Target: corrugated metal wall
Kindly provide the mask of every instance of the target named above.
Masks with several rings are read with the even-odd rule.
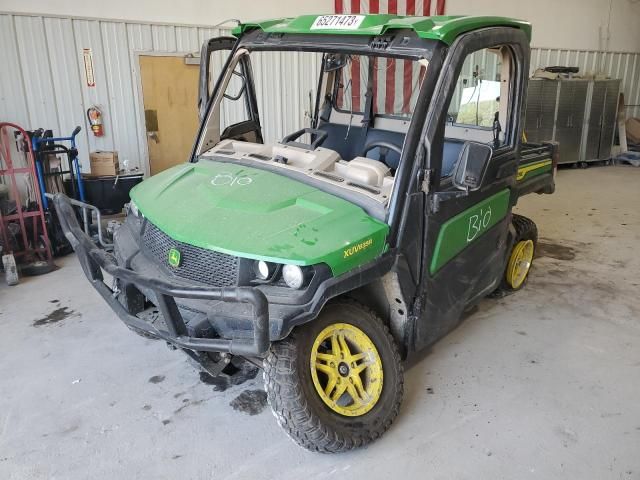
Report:
[[[132,165],[139,165],[144,171],[147,167],[147,152],[137,53],[160,54],[164,53],[185,54],[199,51],[202,42],[211,37],[227,33],[220,29],[197,26],[184,26],[6,14],[0,14],[0,119],[14,121],[30,129],[42,127],[51,128],[57,133],[68,134],[77,125],[84,127],[79,139],[79,148],[84,170],[88,172],[88,151],[97,149],[118,150],[121,160],[128,159]],[[267,140],[277,139],[305,124],[304,112],[308,109],[308,90],[315,89],[319,63],[309,56],[283,61],[282,54],[264,54],[254,68],[261,105],[260,112]],[[538,66],[557,65],[578,65],[582,72],[601,72],[622,80],[627,104],[640,105],[640,53],[613,53],[540,49],[534,48],[532,54],[532,73]],[[106,136],[101,138],[87,134],[86,110],[93,103],[103,108]],[[97,86],[87,87],[84,77],[82,48],[92,48]],[[629,107],[628,115],[640,116],[640,107]]]
[[[311,111],[309,96],[311,91],[314,103],[321,61],[320,54],[292,52],[257,52],[251,55],[251,64],[255,79],[256,95],[258,99],[258,109],[263,130],[263,135],[266,142],[274,142],[280,140],[286,135],[309,125],[309,116]]]
[[[579,50],[570,50],[539,48],[533,48],[531,54],[531,75],[538,68],[549,66],[578,66],[582,75],[597,74],[603,74],[611,78],[621,78],[625,101],[627,117],[640,116],[640,53],[606,52]]]
[[[121,161],[128,159],[132,166],[146,167],[147,150],[142,107],[139,69],[136,53],[167,53],[184,54],[198,52],[205,39],[228,33],[220,29],[192,26],[155,25],[138,23],[0,14],[0,119],[13,121],[30,129],[43,127],[53,129],[54,133],[68,135],[78,124],[84,128],[79,137],[79,151],[84,171],[89,171],[88,154],[91,150],[118,150]],[[86,111],[94,103],[104,111],[105,137],[96,137],[87,131]],[[92,48],[96,87],[88,87],[84,78],[83,48]]]

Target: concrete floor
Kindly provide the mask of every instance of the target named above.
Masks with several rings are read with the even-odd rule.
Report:
[[[133,335],[117,320],[84,279],[74,256],[59,261],[61,269],[44,277],[26,279],[17,287],[0,286],[0,479],[191,479],[326,478],[337,475],[353,478],[513,479],[527,478],[640,479],[640,255],[640,170],[629,167],[594,167],[587,170],[562,170],[555,196],[529,196],[517,208],[538,223],[541,239],[539,255],[527,287],[516,295],[483,301],[478,311],[407,372],[405,400],[399,418],[383,439],[363,450],[332,456],[311,454],[295,446],[278,427],[268,408],[250,417],[229,404],[244,391],[263,388],[259,377],[221,392],[202,382],[181,353],[169,351],[163,344]]]

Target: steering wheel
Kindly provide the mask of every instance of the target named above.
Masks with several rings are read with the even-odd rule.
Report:
[[[400,156],[402,152],[401,147],[397,145],[390,142],[384,141],[371,141],[365,145],[363,151],[362,156],[365,157],[369,151],[375,148],[380,148],[380,152],[379,161],[386,163],[386,157],[390,149],[395,152]]]

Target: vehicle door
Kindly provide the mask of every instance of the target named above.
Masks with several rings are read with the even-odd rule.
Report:
[[[418,320],[415,332],[416,349],[428,345],[450,331],[460,320],[464,311],[470,304],[494,290],[500,282],[504,268],[510,228],[513,187],[515,183],[521,131],[520,113],[523,100],[524,82],[528,74],[529,49],[526,35],[520,30],[508,28],[489,28],[465,34],[454,42],[446,58],[427,117],[425,141],[428,182],[421,289],[422,318]]]

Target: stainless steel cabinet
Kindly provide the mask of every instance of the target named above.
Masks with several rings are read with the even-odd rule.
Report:
[[[524,131],[528,140],[532,142],[539,142],[544,140],[540,138],[539,125],[541,113],[541,101],[543,80],[531,79],[528,83],[527,98],[524,123]]]
[[[534,142],[540,142],[552,139],[555,120],[556,101],[559,82],[534,79],[529,81],[525,123],[525,132],[528,140]]]
[[[609,159],[616,123],[617,108],[620,80],[598,80],[568,79],[556,80],[530,79],[525,118],[525,133],[529,141],[537,142],[549,140],[559,141],[560,147],[560,163],[571,163]]]
[[[606,90],[600,130],[600,144],[597,159],[607,159],[611,157],[611,152],[617,120],[619,97],[621,86],[620,80],[606,80],[601,82],[606,85]]]
[[[580,149],[584,125],[588,86],[588,81],[584,80],[559,81],[559,93],[557,105],[557,113],[553,139],[559,142],[560,150],[560,161],[564,163],[575,163],[580,161]]]

